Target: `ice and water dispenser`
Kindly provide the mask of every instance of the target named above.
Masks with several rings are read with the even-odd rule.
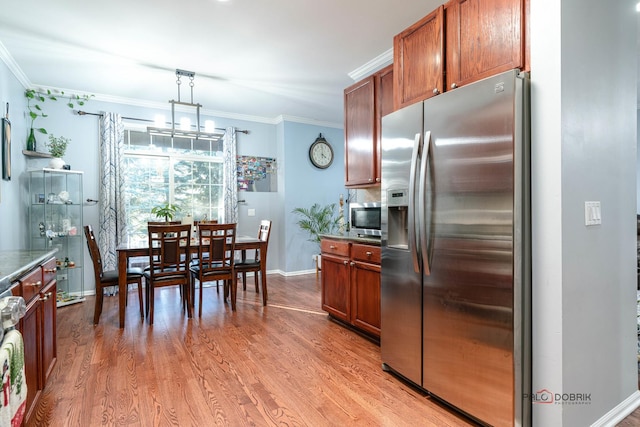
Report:
[[[408,249],[408,215],[409,195],[408,189],[389,189],[386,196],[387,202],[387,215],[388,225],[387,246],[391,248],[404,249]]]

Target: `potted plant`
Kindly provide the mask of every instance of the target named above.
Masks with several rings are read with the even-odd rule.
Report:
[[[62,136],[58,137],[52,134],[49,134],[49,142],[46,144],[50,153],[53,157],[50,163],[50,167],[56,169],[61,169],[65,163],[63,159],[62,159],[71,140]]]
[[[177,205],[167,202],[167,203],[152,208],[151,213],[157,217],[162,218],[167,222],[171,221],[180,209]]]
[[[318,245],[318,253],[315,257],[319,268],[321,262],[320,253],[320,246],[321,236],[334,233],[339,229],[340,223],[340,216],[335,215],[336,203],[323,206],[315,202],[309,209],[305,208],[296,208],[291,212],[301,217],[296,223],[300,228],[308,233],[310,237],[308,240]]]
[[[38,117],[46,118],[48,115],[43,112],[42,105],[46,100],[57,101],[58,99],[54,93],[47,89],[46,93],[38,91],[34,89],[28,89],[24,92],[27,99],[27,108],[29,112],[30,124],[30,129],[27,141],[27,150],[32,151],[36,151],[36,139],[33,131],[37,131],[43,134],[49,134],[45,128],[34,128],[34,122]],[[67,97],[67,106],[72,109],[77,105],[82,106],[94,95],[79,95],[75,94]],[[60,96],[64,96],[64,92],[60,92]]]

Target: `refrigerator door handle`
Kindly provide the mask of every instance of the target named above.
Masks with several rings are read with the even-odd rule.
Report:
[[[417,133],[415,136],[411,162],[409,186],[408,217],[409,250],[411,254],[415,273],[419,273],[421,266],[418,252],[419,248],[417,238],[420,228],[416,223],[416,217],[415,213],[416,207],[415,198],[416,182],[420,159],[420,153],[422,149],[421,133]]]
[[[418,194],[418,207],[419,223],[422,231],[419,236],[420,244],[420,250],[423,267],[423,275],[430,276],[430,268],[428,246],[429,237],[427,233],[428,228],[427,221],[432,219],[427,217],[426,206],[426,190],[427,168],[430,152],[431,132],[427,130],[425,133],[421,160],[420,165],[419,187]]]

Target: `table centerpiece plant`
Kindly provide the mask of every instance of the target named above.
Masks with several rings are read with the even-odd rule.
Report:
[[[167,222],[171,221],[174,217],[180,210],[179,206],[167,202],[163,204],[153,207],[151,211],[152,214],[159,218],[163,218]]]

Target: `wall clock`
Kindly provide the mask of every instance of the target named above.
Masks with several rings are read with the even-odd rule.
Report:
[[[318,138],[314,141],[310,147],[309,152],[309,157],[312,164],[316,167],[321,169],[325,169],[329,167],[332,163],[334,154],[331,146],[321,134],[320,134]]]

